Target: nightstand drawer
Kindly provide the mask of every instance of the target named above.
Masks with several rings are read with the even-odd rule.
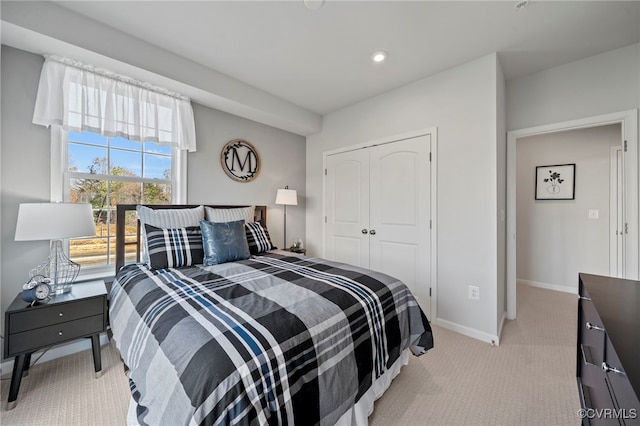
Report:
[[[103,314],[104,308],[104,297],[98,297],[74,302],[45,306],[41,309],[29,309],[11,314],[9,318],[9,334],[18,333],[38,328],[70,321],[95,315]]]
[[[12,334],[8,350],[8,356],[12,356],[24,352],[32,352],[42,347],[46,347],[55,344],[102,332],[104,329],[104,316],[101,312],[100,315],[96,315],[84,318],[18,333]]]

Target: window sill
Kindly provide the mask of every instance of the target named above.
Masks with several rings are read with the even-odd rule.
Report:
[[[75,282],[89,281],[99,279],[103,279],[108,282],[113,281],[115,274],[112,267],[108,269],[104,269],[90,270],[80,273],[77,278]]]

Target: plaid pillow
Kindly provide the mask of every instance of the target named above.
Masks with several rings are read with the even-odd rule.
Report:
[[[149,258],[148,266],[155,269],[189,266],[203,263],[204,252],[202,240],[202,233],[199,226],[169,229],[163,228],[159,228],[146,224],[145,225]]]
[[[204,206],[201,205],[195,208],[177,209],[152,209],[146,206],[138,205],[136,209],[141,225],[141,241],[143,249],[142,256],[142,261],[148,264],[148,246],[146,240],[146,231],[144,225],[148,224],[160,228],[180,228],[192,226],[199,226],[199,220],[203,219],[205,215]]]
[[[258,254],[277,248],[272,243],[267,229],[263,228],[259,222],[255,222],[251,223],[245,223],[246,236],[251,254]]]

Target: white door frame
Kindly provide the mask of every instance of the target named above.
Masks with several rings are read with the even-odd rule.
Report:
[[[431,148],[430,179],[431,177],[430,196],[431,232],[430,245],[430,285],[431,283],[430,312],[429,319],[432,323],[437,324],[437,212],[437,127],[433,127],[409,132],[348,146],[333,150],[323,152],[323,170],[326,169],[327,156],[331,155],[354,150],[416,137],[430,135],[431,143]],[[323,178],[322,189],[322,217],[327,216],[325,199],[326,189],[326,179]],[[326,232],[326,225],[324,219],[322,221],[322,256],[325,256],[326,243],[325,238]]]
[[[624,260],[622,256],[622,243],[623,239],[619,236],[624,227],[622,218],[623,208],[620,201],[620,196],[624,189],[621,186],[622,181],[621,177],[622,171],[622,146],[610,146],[610,186],[609,197],[610,201],[609,224],[609,275],[613,277],[622,277],[621,273],[624,269]]]
[[[625,258],[624,278],[638,280],[640,275],[639,264],[639,242],[640,238],[639,199],[638,193],[640,185],[638,169],[640,161],[638,146],[638,109],[619,112],[517,130],[507,132],[507,269],[506,273],[507,285],[507,319],[516,319],[516,313],[516,166],[516,143],[518,138],[548,133],[620,123],[622,128],[622,139],[627,141],[627,151],[623,158],[625,193],[624,219],[628,227],[624,244]]]

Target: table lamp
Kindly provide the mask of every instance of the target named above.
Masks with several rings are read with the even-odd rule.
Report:
[[[52,294],[62,294],[70,291],[73,283],[77,277],[80,269],[80,265],[70,260],[64,252],[61,239],[95,235],[95,227],[91,205],[86,203],[22,203],[19,207],[15,236],[15,241],[26,241],[51,240],[49,258],[30,272],[32,277],[40,274],[51,279]]]

